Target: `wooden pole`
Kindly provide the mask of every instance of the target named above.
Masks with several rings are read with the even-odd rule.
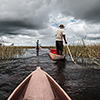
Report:
[[[68,51],[73,62],[79,67],[80,67],[74,60],[72,56],[71,52],[68,46],[68,44],[66,44]]]

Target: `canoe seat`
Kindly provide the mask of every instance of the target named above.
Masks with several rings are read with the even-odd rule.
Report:
[[[54,54],[58,54],[57,53],[56,49],[50,49],[50,52]]]

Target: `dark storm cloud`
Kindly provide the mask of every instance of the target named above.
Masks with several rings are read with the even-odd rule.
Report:
[[[10,0],[10,3],[9,1],[1,0],[0,1],[0,33],[4,32],[6,34],[11,34],[9,33],[13,34],[12,30],[13,31],[14,31],[22,29],[37,29],[35,30],[43,29],[47,27],[47,24],[49,20],[49,14],[52,10],[52,5],[51,7],[52,1],[53,0],[47,1],[49,0],[24,0],[24,3],[23,0]]]
[[[37,29],[37,30],[41,28],[45,28],[40,25],[42,24],[38,25],[33,25],[29,23],[27,23],[23,21],[0,21],[0,31],[3,32],[7,32],[8,34],[9,31],[13,31],[23,29]]]
[[[91,34],[91,32],[98,32],[97,31],[96,27],[99,27],[100,19],[100,8],[99,3],[100,5],[100,0],[23,0],[0,0],[0,36],[4,38],[5,42],[9,37],[9,42],[12,37],[17,44],[18,41],[21,46],[20,41],[23,41],[24,46],[24,39],[28,39],[29,41],[29,37],[33,39],[34,37],[34,42],[37,38],[41,38],[41,40],[45,41],[46,39],[46,44],[49,36],[52,42],[53,42],[52,38],[55,37],[55,30],[56,32],[55,26],[52,25],[50,21],[50,19],[53,18],[55,17],[55,22],[54,20],[53,24],[57,22],[57,24],[62,22],[66,24],[64,25],[68,25],[69,22],[70,23],[70,18],[73,17],[74,21],[76,19],[80,19],[78,25],[74,27],[73,28],[71,23],[70,25],[69,23],[70,27],[71,28],[67,29],[67,32],[74,34],[81,37],[84,36],[86,34],[85,31],[89,34]],[[87,39],[96,39],[100,37],[99,35],[94,37],[90,35],[90,36],[87,37]],[[86,26],[85,28],[81,25],[82,21],[85,22]],[[91,22],[95,23],[92,27],[88,27],[89,24],[93,25],[92,24],[87,22]],[[61,15],[65,17],[65,19],[61,18],[59,15]],[[81,35],[79,34],[83,32],[83,35]],[[20,39],[19,42],[16,38]],[[76,24],[77,20],[75,22],[75,26]],[[69,19],[67,22],[68,17]],[[50,18],[50,15],[52,17]],[[99,24],[98,25],[98,26],[95,25]],[[71,35],[70,33],[69,37]],[[92,34],[95,35],[94,33]],[[49,40],[48,43],[49,45]],[[63,21],[61,20],[63,19]],[[83,21],[84,20],[86,21]],[[12,40],[11,41],[12,43]]]
[[[100,1],[98,0],[24,0],[24,3],[23,0],[10,0],[10,2],[6,0],[0,0],[0,33],[4,33],[3,32],[6,34],[15,33],[14,31],[22,29],[34,29],[38,30],[47,28],[48,26],[49,18],[49,14],[53,11],[54,13],[52,14],[61,13],[67,16],[73,16],[77,19],[81,19],[93,22],[100,22],[100,5],[99,7]],[[20,34],[18,31],[16,34]]]
[[[26,23],[23,21],[0,21],[0,25],[3,29],[3,25],[5,27],[20,27],[23,28],[21,27],[29,28],[33,28],[34,26],[35,25],[30,25]]]
[[[67,16],[73,16],[77,19],[79,19],[86,20],[86,21],[98,23],[99,22],[100,24],[100,0],[62,0],[62,2],[59,0],[58,1],[58,5],[61,5],[59,6],[62,13]]]

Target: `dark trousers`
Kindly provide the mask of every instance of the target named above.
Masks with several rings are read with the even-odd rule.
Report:
[[[56,47],[57,53],[58,55],[62,55],[63,51],[63,41],[56,41]]]
[[[39,54],[39,47],[37,45],[36,49],[37,57]]]

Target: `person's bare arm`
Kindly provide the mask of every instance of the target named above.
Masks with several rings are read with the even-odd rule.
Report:
[[[63,36],[64,40],[67,45],[67,42],[64,34]]]

